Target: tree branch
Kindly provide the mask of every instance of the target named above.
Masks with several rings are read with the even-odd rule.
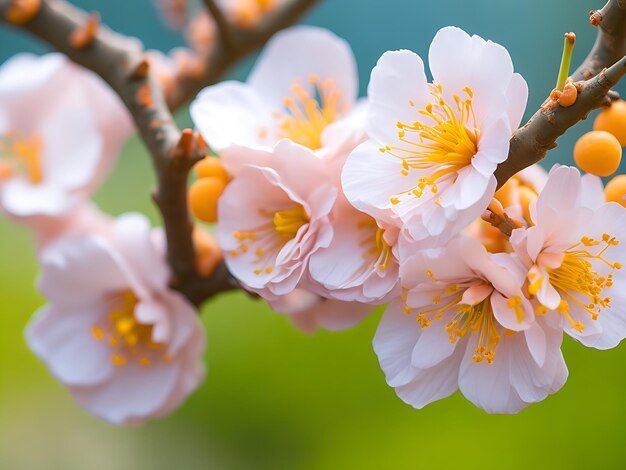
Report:
[[[166,98],[171,109],[176,109],[190,100],[204,87],[216,82],[223,77],[226,71],[246,56],[262,47],[273,34],[294,24],[303,15],[320,0],[284,0],[279,7],[265,14],[254,28],[250,29],[241,28],[228,21],[222,11],[213,0],[204,0],[205,4],[215,19],[220,34],[205,60],[205,69],[203,74],[181,76]]]
[[[103,78],[120,97],[133,117],[137,129],[151,156],[157,177],[157,186],[154,195],[162,216],[167,242],[167,258],[173,274],[172,286],[180,291],[195,305],[219,292],[239,286],[223,266],[219,267],[210,279],[200,277],[195,268],[196,258],[192,238],[193,223],[189,215],[187,204],[187,180],[190,169],[208,150],[205,144],[190,129],[180,133],[173,119],[159,85],[143,55],[143,50],[139,42],[102,27],[95,29],[85,41],[75,42],[76,32],[85,31],[85,25],[93,25],[93,19],[86,13],[63,0],[44,0],[38,6],[38,10],[25,21],[21,22],[21,26],[79,64],[93,71]],[[5,18],[15,7],[14,0],[0,0],[0,17]]]
[[[509,152],[507,160],[499,165],[495,173],[499,188],[516,173],[542,160],[548,151],[557,146],[556,140],[579,121],[586,118],[591,111],[609,103],[611,88],[616,85],[626,72],[626,0],[610,0],[601,11],[591,12],[591,23],[600,26],[597,41],[588,56],[572,77],[577,83],[578,95],[574,104],[568,108],[555,103],[551,106],[545,106],[538,110],[525,126],[517,130],[511,139]]]
[[[605,6],[600,10],[592,10],[590,13],[590,23],[595,26],[599,27],[597,38],[595,43],[588,56],[574,73],[571,78],[575,81],[587,80],[595,76],[603,69],[612,65],[620,59],[626,54],[626,3],[622,0],[609,0]]]

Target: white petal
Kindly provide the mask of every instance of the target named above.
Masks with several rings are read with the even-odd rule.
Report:
[[[218,152],[232,145],[237,145],[253,147],[271,147],[277,140],[276,122],[272,115],[272,110],[266,99],[247,84],[231,81],[226,81],[203,89],[190,105],[190,113],[195,125],[207,143]]]
[[[46,365],[57,379],[70,386],[89,386],[98,384],[106,380],[113,372],[108,344],[97,341],[92,335],[91,329],[98,321],[99,316],[106,310],[106,305],[94,302],[85,306],[76,306],[53,304],[45,307],[36,313],[34,318],[28,326],[25,335],[29,346]]]
[[[420,57],[411,51],[401,50],[402,51],[385,52],[381,57],[372,72],[368,90],[368,96],[370,105],[366,122],[366,133],[381,146],[392,144],[398,140],[398,133],[397,122],[413,123],[418,117],[417,110],[424,108],[427,103],[431,101],[423,62]]]
[[[358,92],[358,73],[355,59],[348,43],[326,29],[307,26],[296,26],[275,34],[263,50],[248,79],[248,84],[275,106],[282,106],[282,99],[290,95],[290,86],[297,80],[306,88],[311,89],[308,79],[312,75],[317,75],[322,81],[330,79],[335,82],[345,103],[350,106],[355,102]]]
[[[411,366],[412,352],[421,334],[421,329],[416,323],[414,317],[404,314],[403,305],[399,300],[390,304],[381,320],[373,340],[374,351],[377,355],[382,369],[385,374],[387,382],[390,386],[395,387],[407,384],[417,375],[418,370]]]

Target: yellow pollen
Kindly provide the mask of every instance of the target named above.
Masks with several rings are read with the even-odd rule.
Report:
[[[304,225],[308,223],[310,219],[303,206],[298,203],[294,208],[278,211],[274,213],[273,222],[275,231],[283,238],[289,240],[295,237],[299,229]]]
[[[238,243],[238,248],[229,252],[231,256],[237,256],[247,253],[249,250],[255,254],[253,274],[258,275],[265,273],[269,274],[273,272],[273,266],[269,266],[268,260],[272,260],[274,255],[278,253],[286,243],[296,237],[300,229],[310,221],[309,215],[301,204],[294,203],[290,208],[276,211],[271,211],[264,209],[259,209],[259,214],[265,218],[265,222],[251,229],[234,231],[233,236]]]
[[[311,76],[308,80],[313,89],[312,97],[300,83],[296,82],[290,88],[292,96],[284,99],[283,104],[285,108],[285,113],[277,113],[276,117],[280,119],[278,137],[287,138],[297,143],[314,150],[321,148],[321,136],[324,129],[330,124],[334,122],[345,109],[345,104],[342,99],[340,91],[333,80],[322,80],[316,76]]]
[[[402,197],[422,197],[426,188],[430,187],[430,193],[438,193],[437,182],[449,179],[456,179],[457,172],[469,165],[477,150],[479,136],[472,103],[473,91],[467,87],[463,89],[467,99],[462,99],[457,95],[453,95],[454,105],[448,104],[443,96],[443,90],[440,85],[432,84],[431,89],[432,103],[427,104],[424,109],[418,110],[420,120],[412,123],[397,122],[398,136],[403,145],[397,146],[387,145],[381,148],[380,152],[398,159],[402,162],[401,174],[408,176],[410,169],[419,171],[423,176],[419,177],[415,186],[408,190],[394,195],[389,199],[392,204],[400,203]],[[410,101],[409,106],[415,106]]]
[[[457,285],[447,287],[453,287],[458,294],[449,296],[443,300],[439,295],[432,299],[437,308],[419,311],[415,321],[424,329],[430,327],[433,321],[443,319],[443,314],[453,308],[457,308],[450,320],[443,326],[448,334],[450,342],[454,344],[468,334],[477,334],[477,346],[474,351],[473,362],[480,362],[486,360],[489,364],[493,362],[501,335],[500,329],[493,313],[490,296],[475,305],[461,304],[463,294]],[[519,319],[523,319],[523,310],[521,310],[521,298],[516,297],[509,300],[509,307],[515,309]],[[406,314],[411,312],[405,308]],[[516,311],[519,306],[521,312]],[[453,289],[445,289],[449,292]]]
[[[570,247],[564,251],[564,257],[561,265],[557,268],[547,270],[550,283],[563,298],[557,310],[569,320],[573,328],[581,332],[584,328],[584,324],[573,320],[569,313],[571,301],[582,308],[590,315],[592,320],[596,320],[602,309],[610,306],[611,298],[602,296],[603,291],[613,285],[613,270],[621,269],[621,265],[617,263],[612,263],[605,258],[605,252],[611,247],[618,245],[618,240],[605,233],[600,241],[589,237],[582,237],[580,242]],[[592,260],[602,263],[610,268],[611,272],[605,276],[599,274],[593,267]],[[598,252],[592,254],[592,250]]]
[[[2,179],[8,179],[18,174],[23,174],[33,184],[40,184],[43,180],[43,173],[41,161],[41,157],[43,152],[43,141],[40,135],[34,134],[27,136],[21,134],[17,132],[7,132],[4,137],[0,135],[0,162],[2,165]]]
[[[522,323],[524,316],[524,311],[522,307],[522,299],[518,296],[510,298],[507,302],[507,306],[511,309],[515,311],[518,323]]]
[[[94,340],[99,341],[106,339],[111,348],[115,348],[115,352],[111,357],[111,362],[117,366],[126,365],[130,360],[134,360],[141,365],[147,367],[154,361],[148,356],[156,351],[163,350],[165,345],[152,341],[153,326],[139,323],[135,317],[135,310],[138,300],[132,291],[126,291],[115,297],[116,308],[107,314],[106,320],[101,324],[91,326],[91,333]]]
[[[118,355],[114,355],[111,357],[111,361],[114,365],[119,366],[124,366],[126,363],[126,359],[122,356]]]
[[[384,237],[384,229],[379,227],[374,219],[369,217],[357,223],[357,228],[366,232],[365,238],[358,245],[364,249],[362,256],[364,260],[361,270],[367,270],[374,268],[381,272],[385,272],[391,260],[394,259],[390,245],[386,241]]]

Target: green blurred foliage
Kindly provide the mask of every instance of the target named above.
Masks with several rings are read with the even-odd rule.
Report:
[[[623,433],[626,347],[604,352],[587,349],[566,338],[563,350],[572,374],[560,393],[513,416],[491,416],[476,408],[458,394],[417,411],[401,402],[386,384],[370,344],[381,312],[350,331],[307,336],[295,330],[283,316],[271,312],[264,304],[237,293],[224,295],[203,307],[203,318],[208,332],[207,381],[172,417],[136,428],[114,428],[76,407],[64,387],[55,381],[27,349],[21,333],[29,317],[43,302],[33,285],[38,268],[29,233],[3,220],[0,224],[0,469],[101,469],[216,469],[445,468],[481,469],[496,468],[623,468],[626,457]],[[602,6],[602,1],[563,0],[518,2],[497,0],[446,0],[439,2],[396,0],[326,0],[304,22],[325,26],[351,41],[359,63],[364,93],[370,68],[385,49],[410,48],[425,56],[435,30],[450,23],[505,45],[530,86],[529,113],[538,107],[555,82],[564,32],[572,30],[579,34],[574,63],[579,63],[592,43],[595,33],[586,21],[586,11]],[[148,199],[153,178],[148,158],[139,140],[130,140],[113,175],[95,198],[103,209],[113,214],[134,210],[145,212],[157,223],[159,217]],[[181,39],[159,23],[148,0],[81,1],[76,2],[90,9],[102,10],[105,22],[122,31],[140,36],[149,46],[165,49],[181,44]],[[0,33],[0,61],[20,50],[43,51],[39,45],[4,29]],[[571,145],[589,123],[571,130],[549,161],[571,162]],[[242,78],[252,62],[246,62],[233,75]],[[180,121],[190,122],[184,111]]]

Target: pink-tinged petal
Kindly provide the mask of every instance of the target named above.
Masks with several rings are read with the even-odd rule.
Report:
[[[587,346],[603,350],[615,347],[626,337],[626,300],[624,291],[618,292],[614,289],[611,293],[611,303],[610,307],[602,309],[598,318],[596,321],[600,326],[602,333],[597,337],[586,338],[581,336],[580,341]]]
[[[107,382],[95,387],[75,388],[71,389],[73,396],[79,404],[91,412],[114,424],[133,424],[154,413],[165,404],[167,399],[177,384],[181,371],[177,364],[155,363],[148,368],[135,363],[129,363],[115,369],[115,372]]]
[[[95,176],[98,165],[102,157],[103,141],[96,123],[95,117],[90,112],[77,113],[70,109],[57,111],[46,119],[44,127],[40,129],[43,143],[43,153],[41,157],[43,181],[70,190],[86,186]]]
[[[545,269],[555,269],[561,266],[563,262],[565,256],[563,252],[558,252],[554,253],[548,252],[541,252],[537,257],[537,264]]]
[[[233,145],[252,147],[272,147],[277,139],[277,129],[275,119],[272,115],[272,109],[265,97],[247,84],[231,81],[226,81],[206,88],[199,93],[190,106],[190,113],[194,123],[205,140],[210,144],[212,148],[219,152]]]
[[[71,209],[77,206],[81,199],[74,194],[65,192],[61,187],[50,184],[33,185],[27,180],[20,178],[16,178],[5,184],[0,194],[2,208],[11,216],[19,217],[44,216],[60,216],[69,213]]]
[[[445,328],[447,322],[442,319],[433,321],[429,327],[423,329],[411,354],[411,365],[418,369],[427,369],[438,366],[440,363],[452,355],[457,347],[458,342],[451,342],[450,335]],[[419,328],[419,324],[414,324],[413,328]],[[458,371],[458,362],[454,368]],[[413,318],[415,315],[408,315]]]
[[[358,209],[375,217],[383,210],[387,210],[392,208],[391,198],[397,193],[412,188],[416,182],[401,174],[402,166],[398,160],[380,152],[378,145],[370,141],[359,146],[351,153],[346,162],[342,175],[342,184],[343,190],[350,203]]]
[[[530,186],[539,194],[544,188],[548,178],[548,174],[544,168],[539,164],[535,164],[520,171],[517,175],[524,183]]]
[[[488,284],[478,284],[471,286],[464,291],[460,304],[471,305],[475,305],[481,302],[487,298],[494,290],[492,285]]]
[[[370,303],[383,299],[397,284],[399,265],[392,253],[388,252],[386,261],[380,258],[386,256],[379,252],[376,240],[378,228],[375,221],[368,216],[351,208],[342,209],[336,206],[333,216],[333,238],[328,247],[322,248],[312,255],[309,265],[309,270],[313,279],[323,285],[328,291],[329,296],[346,301],[358,301]]]
[[[192,361],[198,363],[203,354],[205,342],[206,342],[204,328],[201,322],[198,310],[184,297],[180,293],[173,291],[166,291],[163,295],[162,302],[166,307],[169,320],[172,326],[172,332],[168,339],[168,355],[173,356],[181,354],[191,355],[187,349],[191,347],[194,350],[200,350],[200,353],[191,353]],[[153,330],[153,336],[156,334]]]
[[[142,300],[135,306],[134,315],[138,323],[152,326],[152,340],[156,343],[166,343],[171,339],[172,329],[171,319],[165,305],[160,302],[152,300]]]
[[[515,130],[519,127],[525,112],[528,98],[528,85],[522,76],[518,73],[514,73],[509,84],[506,94],[508,99],[508,112],[510,129]],[[536,188],[538,192],[543,188]]]
[[[109,293],[116,293],[130,288],[128,282],[119,264],[119,259],[114,253],[109,244],[99,237],[74,236],[65,238],[54,244],[44,252],[41,259],[42,273],[38,281],[38,288],[43,295],[51,300],[57,300],[67,305],[91,304],[96,298]]]
[[[322,328],[330,331],[342,331],[353,327],[359,323],[370,314],[371,314],[375,306],[354,302],[344,302],[339,300],[327,299],[321,299],[316,303],[307,309],[291,314],[290,319],[296,327],[307,333],[313,333],[318,329]]]
[[[581,179],[581,204],[585,207],[592,209],[596,209],[605,204],[604,186],[601,179],[597,176],[590,174],[584,174]]]
[[[510,375],[511,371],[512,337],[507,337],[499,342],[496,355],[492,364],[484,360],[479,363],[472,361],[477,342],[475,338],[471,337],[467,345],[464,356],[461,362],[459,377],[459,387],[464,396],[478,407],[483,409],[489,413],[508,414],[517,413],[528,404],[521,399],[511,383]]]
[[[275,34],[263,50],[247,81],[248,84],[275,106],[282,106],[282,99],[291,95],[290,88],[296,79],[306,89],[313,91],[308,79],[313,75],[323,80],[334,80],[343,100],[349,107],[355,101],[358,93],[358,74],[356,62],[350,46],[345,40],[322,28],[307,26],[296,26]]]
[[[403,306],[399,300],[390,304],[382,318],[373,340],[374,351],[377,355],[388,384],[394,388],[409,383],[417,376],[418,372],[411,364],[412,352],[421,334],[421,329],[416,323],[414,317],[404,313]]]
[[[395,390],[398,396],[406,403],[418,409],[422,408],[428,404],[441,399],[448,397],[458,389],[459,364],[463,356],[463,347],[458,347],[453,354],[432,368],[421,370],[415,379],[408,383],[397,387]]]
[[[534,312],[528,300],[522,297],[521,294],[512,301],[518,300],[520,303],[509,304],[511,300],[504,297],[496,291],[491,297],[491,304],[494,315],[499,324],[512,331],[521,331],[530,328],[534,321]]]
[[[318,295],[304,289],[299,288],[286,295],[278,298],[269,302],[273,310],[278,313],[289,314],[293,314],[306,311],[322,300]]]
[[[467,167],[459,172],[459,176],[455,184],[459,185],[460,192],[459,197],[455,202],[455,208],[459,210],[466,210],[475,205],[488,193],[489,184],[493,176],[485,176],[471,167]]]
[[[470,85],[466,82],[467,74],[474,68],[473,63],[476,57],[471,37],[464,31],[459,28],[453,27],[446,27],[439,30],[436,34],[430,46],[428,58],[429,66],[433,76],[434,81],[449,86],[451,93],[457,93],[464,87]]]
[[[25,334],[27,342],[32,351],[49,367],[52,374],[59,380],[71,386],[89,386],[96,385],[108,379],[113,372],[113,366],[110,361],[110,352],[106,344],[96,341],[92,334],[92,328],[98,321],[99,316],[106,310],[106,305],[94,303],[86,307],[54,305],[44,307],[38,311],[26,330]]]
[[[419,116],[416,111],[423,108],[431,101],[422,59],[416,54],[407,50],[396,51],[386,52],[381,56],[373,70],[368,88],[368,96],[370,104],[366,125],[366,131],[370,138],[376,141],[378,147],[392,144],[398,141],[398,133],[397,122],[413,123]]]
[[[42,56],[26,53],[14,55],[5,62],[0,70],[0,96],[3,100],[8,99],[17,94],[26,93],[41,87],[51,80],[68,61],[67,57],[59,53],[53,53]]]
[[[157,292],[168,285],[170,278],[169,270],[166,264],[164,252],[158,253],[151,241],[151,226],[149,220],[143,214],[135,213],[127,213],[117,218],[114,224],[113,233],[113,242],[116,248],[124,258],[129,271],[133,273],[139,283],[145,285],[147,290],[151,289]]]
[[[537,300],[548,309],[553,310],[557,308],[561,301],[562,297],[551,284],[549,274],[539,266],[535,271],[533,267],[529,273],[531,272],[537,276],[528,279],[532,282],[539,282],[540,287],[536,295]]]
[[[522,286],[526,279],[527,270],[519,256],[517,254],[505,253],[496,253],[491,256],[492,260],[498,265],[503,267],[511,274],[517,285]]]
[[[472,165],[485,176],[490,176],[494,172],[497,165],[507,159],[510,145],[511,129],[505,115],[499,119],[496,119],[487,127],[482,130],[478,144],[478,151],[472,160]]]
[[[547,344],[546,339],[546,335],[543,329],[538,322],[533,322],[529,328],[524,331],[527,346],[535,362],[539,367],[543,367],[546,357]]]
[[[292,142],[285,138],[277,143],[274,149],[274,157],[269,166],[276,171],[286,188],[290,188],[295,194],[304,199],[322,187],[331,185],[326,180],[327,176],[324,163],[314,152],[307,148]],[[302,175],[307,175],[306,179]]]
[[[545,187],[539,196],[536,207],[537,217],[535,221],[538,226],[549,226],[551,221],[550,218],[557,214],[569,213],[575,208],[580,196],[581,188],[581,180],[580,173],[576,168],[564,166],[560,166],[553,169],[550,173],[548,181]]]

